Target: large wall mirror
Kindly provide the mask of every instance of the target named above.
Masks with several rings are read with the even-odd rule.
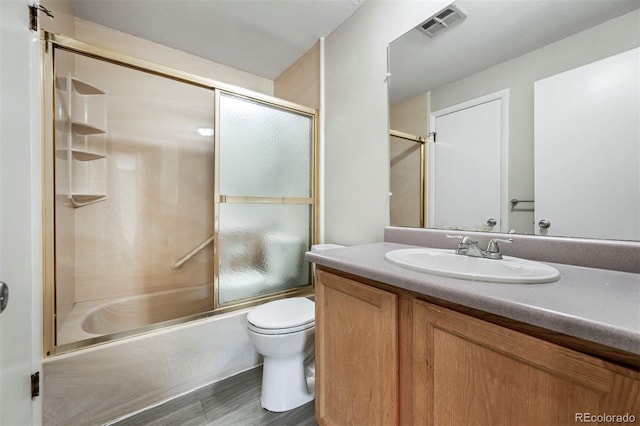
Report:
[[[423,227],[639,241],[640,235],[640,2],[636,0],[579,1],[575,0],[458,0],[390,44],[390,73],[391,225]]]

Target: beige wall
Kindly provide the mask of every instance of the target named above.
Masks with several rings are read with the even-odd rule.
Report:
[[[390,106],[390,128],[396,130],[418,136],[427,137],[428,131],[428,94],[424,93],[397,104]]]
[[[75,37],[75,23],[76,19],[73,15],[70,0],[44,0],[39,3],[50,10],[55,17],[52,19],[41,12],[39,21],[41,28],[49,32],[62,34],[71,37]]]
[[[274,80],[274,96],[302,105],[316,109],[320,109],[320,42],[318,41],[315,45],[288,68],[279,76]]]
[[[420,171],[421,163],[421,143],[397,137],[390,136],[390,226],[402,226],[421,227],[420,195],[421,187],[420,183],[421,177]]]

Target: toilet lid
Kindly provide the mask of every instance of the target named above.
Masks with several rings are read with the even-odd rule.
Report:
[[[266,329],[284,329],[304,325],[315,321],[315,306],[314,302],[306,298],[301,297],[293,298],[283,299],[266,303],[254,309],[248,313],[247,318],[249,323],[259,328]]]

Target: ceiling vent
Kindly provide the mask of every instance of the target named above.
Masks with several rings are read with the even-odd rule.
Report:
[[[460,22],[466,18],[466,14],[453,4],[452,4],[426,20],[417,27],[423,33],[430,37],[434,37],[454,25]]]

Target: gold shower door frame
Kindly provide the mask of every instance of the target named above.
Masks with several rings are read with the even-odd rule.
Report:
[[[389,132],[390,137],[395,137],[412,142],[420,144],[420,154],[419,193],[419,213],[420,227],[427,227],[427,222],[425,213],[426,211],[426,206],[425,202],[426,196],[425,192],[427,187],[426,167],[428,154],[426,149],[427,139],[424,137],[411,134],[391,129]],[[390,138],[390,143],[393,143],[392,138]]]
[[[41,31],[42,112],[42,148],[43,239],[43,355],[47,357],[147,332],[161,328],[236,310],[259,304],[269,300],[311,294],[313,290],[311,273],[307,285],[219,306],[218,300],[219,270],[219,208],[221,203],[303,204],[310,206],[311,235],[310,242],[314,245],[319,234],[318,178],[318,112],[314,109],[182,71],[86,43],[65,36]],[[57,346],[56,342],[55,267],[55,221],[54,210],[55,194],[54,179],[55,175],[54,164],[55,112],[54,48],[59,49],[210,90],[214,99],[213,119],[214,123],[214,238],[214,310],[159,323],[140,328]],[[222,92],[309,117],[312,121],[311,172],[311,197],[306,198],[268,197],[234,197],[221,195],[219,189],[220,127],[219,118],[219,99]]]

